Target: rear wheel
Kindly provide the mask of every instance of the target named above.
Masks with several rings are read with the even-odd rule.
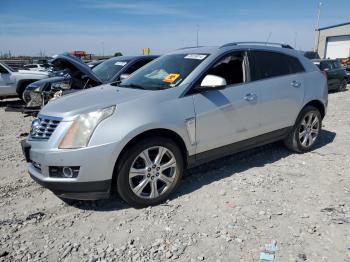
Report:
[[[118,169],[117,186],[118,193],[129,205],[140,207],[159,204],[167,199],[169,195],[177,186],[181,179],[183,171],[183,160],[181,152],[179,148],[172,140],[161,137],[152,137],[152,138],[141,141],[127,149],[120,161],[120,165]]]
[[[286,139],[284,141],[285,144],[290,150],[301,153],[310,151],[316,143],[319,138],[322,124],[322,118],[320,113],[318,109],[313,106],[306,106],[300,113],[296,122],[293,128]]]
[[[338,89],[339,92],[340,90],[340,92],[345,90],[347,86],[347,80],[345,79],[343,79]]]

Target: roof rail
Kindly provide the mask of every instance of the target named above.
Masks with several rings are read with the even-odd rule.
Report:
[[[290,45],[281,43],[263,42],[252,42],[246,41],[248,42],[234,42],[225,44],[219,47],[221,48],[230,46],[243,45],[249,44],[256,45],[273,46],[278,46],[283,48],[294,49]]]
[[[199,48],[204,46],[190,46],[188,47],[184,47],[176,49],[177,50],[190,49],[195,48]]]

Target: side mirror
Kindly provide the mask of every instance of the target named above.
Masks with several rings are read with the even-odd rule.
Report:
[[[131,75],[129,74],[121,74],[120,77],[120,81],[122,81],[126,79]]]
[[[225,87],[227,84],[226,80],[220,76],[212,75],[211,76],[210,74],[205,76],[200,85],[197,89],[200,90],[216,90],[225,88]]]

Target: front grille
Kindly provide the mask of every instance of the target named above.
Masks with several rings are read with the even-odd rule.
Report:
[[[47,116],[39,115],[38,118],[33,121],[30,133],[30,138],[37,140],[48,140],[51,136],[61,121],[62,119],[60,118]]]

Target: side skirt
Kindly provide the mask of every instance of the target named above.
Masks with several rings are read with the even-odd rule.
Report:
[[[209,162],[213,160],[227,156],[236,153],[267,144],[282,140],[287,136],[290,131],[291,131],[292,127],[288,127],[286,128],[280,129],[272,132],[261,135],[245,140],[237,142],[232,144],[217,148],[191,156],[188,156],[187,163],[187,167],[190,168]]]

